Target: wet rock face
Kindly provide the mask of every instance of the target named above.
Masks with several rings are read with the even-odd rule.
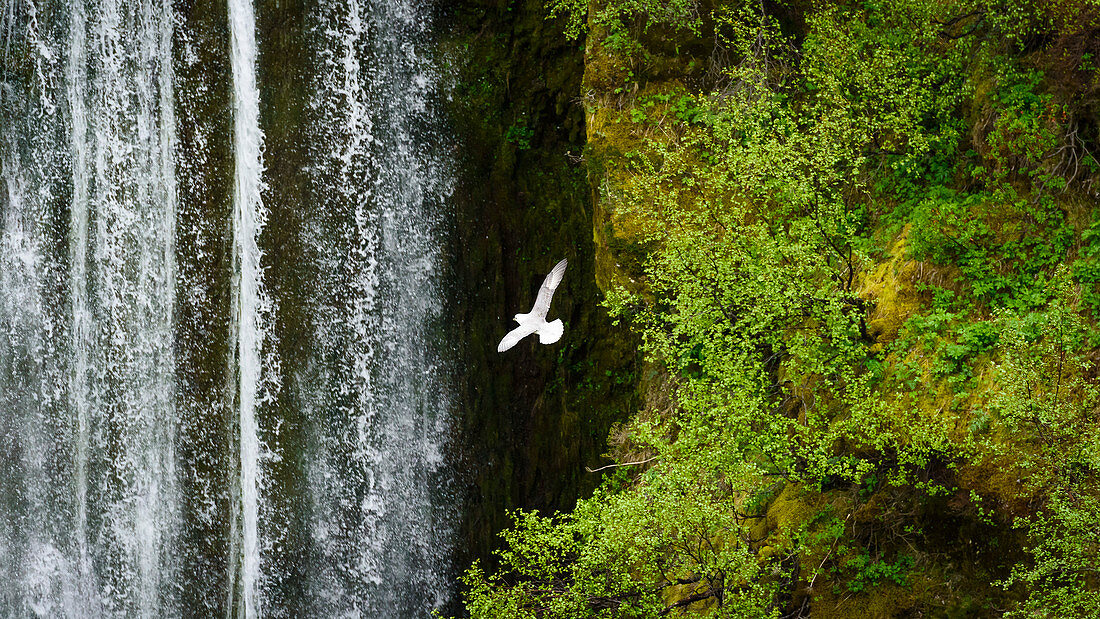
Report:
[[[547,20],[542,0],[512,3],[465,2],[436,4],[432,56],[441,86],[427,104],[439,117],[438,145],[450,161],[447,255],[440,261],[450,284],[442,320],[434,326],[442,341],[454,342],[453,357],[442,365],[451,368],[451,385],[456,395],[450,450],[458,472],[459,522],[453,565],[459,570],[477,557],[491,562],[498,532],[508,524],[507,511],[518,509],[565,510],[597,484],[600,477],[584,470],[599,465],[610,424],[634,410],[635,347],[626,332],[613,329],[602,307],[594,276],[593,215],[587,169],[580,159],[585,143],[584,113],[578,98],[584,67],[584,44],[566,40],[558,24]],[[327,308],[340,306],[311,294],[311,282],[333,276],[323,269],[312,271],[322,251],[294,231],[325,226],[325,215],[310,214],[318,201],[333,201],[326,213],[357,207],[357,199],[327,190],[339,173],[317,158],[317,138],[310,131],[317,109],[304,77],[318,73],[310,64],[309,3],[279,1],[257,4],[261,106],[267,186],[263,200],[271,215],[262,239],[269,292],[280,299],[277,312],[278,352],[284,375],[309,375],[312,358],[323,351],[305,346]],[[324,430],[300,411],[311,380],[287,381],[268,413],[283,420],[278,441],[294,456],[271,465],[270,479],[283,497],[303,496],[309,481],[311,436]],[[567,323],[563,339],[548,347],[531,338],[502,355],[495,344],[511,326],[511,315],[529,309],[545,273],[563,256],[571,262],[548,316]],[[275,512],[294,515],[277,523],[300,552],[282,555],[274,571],[282,576],[266,593],[289,604],[301,599],[311,563],[327,551],[310,540],[308,519],[322,516],[316,507],[287,505]],[[364,74],[377,70],[381,57],[361,63]],[[373,111],[376,127],[386,123],[385,112]],[[396,240],[408,245],[409,233]]]
[[[224,551],[230,545],[230,490],[234,468],[229,448],[232,424],[232,379],[225,366],[229,353],[229,325],[232,273],[230,222],[232,202],[233,154],[230,142],[223,137],[232,133],[231,84],[227,11],[224,3],[199,3],[180,0],[173,5],[184,26],[177,29],[173,42],[173,66],[176,76],[177,160],[178,195],[176,244],[177,274],[177,377],[185,392],[179,402],[188,409],[181,416],[180,441],[183,487],[190,494],[183,502],[183,573],[208,575],[191,581],[183,590],[182,606],[197,616],[222,613],[229,593],[230,556]]]
[[[548,20],[541,0],[510,3],[464,2],[439,12],[439,50],[454,79],[448,112],[456,138],[458,173],[453,202],[456,218],[452,241],[456,278],[452,309],[463,372],[457,377],[463,415],[460,431],[465,449],[465,508],[459,548],[469,552],[457,565],[474,558],[489,560],[496,533],[509,523],[505,511],[519,508],[549,511],[568,508],[599,481],[598,475],[585,472],[584,466],[598,467],[610,424],[633,410],[635,353],[629,334],[610,325],[595,282],[591,192],[581,154],[585,146],[584,113],[578,95],[584,70],[583,42],[567,41],[558,22]],[[530,338],[504,354],[496,353],[496,343],[512,327],[511,315],[528,310],[546,272],[564,256],[570,263],[547,318],[566,321],[563,340],[547,347]]]
[[[444,335],[443,286],[453,268],[441,247],[450,224],[448,201],[452,180],[451,133],[438,122],[439,90],[426,2],[305,3],[281,2],[259,4],[261,119],[265,140],[267,226],[262,236],[268,292],[275,299],[273,352],[282,376],[272,400],[264,443],[285,445],[289,456],[268,466],[271,508],[260,514],[292,551],[274,553],[263,593],[280,606],[305,615],[338,615],[353,607],[374,617],[424,616],[454,597],[450,564],[457,510],[452,494],[452,469],[443,452],[450,448],[451,420],[459,410],[451,396],[453,360],[442,358],[449,341]]]

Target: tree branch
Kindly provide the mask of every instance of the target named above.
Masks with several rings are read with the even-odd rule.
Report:
[[[659,456],[654,456],[644,460],[633,462],[619,463],[615,463],[607,465],[594,469],[586,466],[585,468],[587,472],[592,473],[598,472],[610,468],[625,466],[639,465],[644,464],[659,458]]]

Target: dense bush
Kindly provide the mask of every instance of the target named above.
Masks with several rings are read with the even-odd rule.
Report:
[[[1073,89],[1047,83],[1042,61],[1055,43],[1079,34],[1080,25],[1063,19],[1064,5],[1014,1],[871,0],[815,3],[551,1],[551,11],[569,13],[574,35],[590,24],[606,53],[633,67],[634,87],[594,94],[585,104],[604,113],[596,132],[620,144],[588,155],[611,237],[643,252],[642,281],[607,291],[610,311],[640,333],[656,373],[643,386],[670,401],[636,413],[614,436],[616,465],[600,490],[566,514],[517,513],[492,574],[475,565],[465,576],[467,609],[475,617],[653,617],[684,611],[715,617],[809,616],[811,610],[843,614],[853,596],[862,596],[858,614],[947,609],[984,615],[1082,617],[1100,614],[1100,419],[1097,414],[1095,310],[1098,302],[1092,185],[1100,168],[1092,154],[1098,145],[1070,128],[1100,109],[1064,99]],[[649,81],[644,61],[649,27],[711,37],[719,78]]]

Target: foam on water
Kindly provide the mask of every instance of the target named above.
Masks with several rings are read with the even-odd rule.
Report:
[[[232,617],[283,616],[298,610],[314,616],[425,617],[448,601],[452,589],[451,548],[457,513],[446,463],[453,405],[442,341],[445,207],[451,181],[431,100],[437,79],[427,55],[429,6],[416,0],[326,0],[307,8],[303,48],[309,59],[303,150],[308,153],[308,203],[297,206],[303,280],[265,287],[265,192],[256,21],[251,0],[228,1],[230,83],[196,72],[211,33],[187,25],[170,0],[0,0],[0,462],[0,617],[165,617],[221,611]],[[286,286],[301,286],[309,332],[290,376],[282,376],[276,316]],[[221,181],[217,142],[232,147],[232,213],[217,211]],[[192,385],[187,360],[202,357],[203,337],[216,339],[214,370]],[[222,93],[233,116],[230,136],[207,117]],[[277,440],[286,414],[305,421],[291,447]],[[196,86],[178,93],[176,69]],[[200,580],[204,591],[193,598],[186,592]],[[307,481],[291,485],[271,471]],[[176,160],[185,140],[191,160]],[[196,112],[180,101],[203,101]],[[214,430],[194,430],[212,419]]]
[[[40,11],[34,2],[9,2],[3,7],[4,51],[30,58],[33,78],[3,83],[3,197],[0,203],[0,297],[6,300],[0,323],[11,327],[0,353],[0,410],[4,423],[17,427],[3,453],[16,456],[17,465],[0,472],[1,483],[16,485],[2,509],[21,527],[2,531],[7,581],[0,603],[4,616],[156,616],[179,611],[172,548],[180,529],[174,438],[176,424],[173,339],[175,190],[173,174],[174,117],[171,62],[172,17],[169,3],[152,0],[124,3],[105,0]]]
[[[451,182],[429,102],[435,78],[425,51],[428,6],[414,1],[376,2],[349,0],[320,5],[310,20],[313,63],[311,133],[311,182],[315,194],[305,237],[317,267],[313,365],[300,382],[308,417],[316,420],[315,452],[308,458],[314,543],[320,556],[312,584],[316,612],[327,616],[426,617],[449,599],[451,527],[457,518],[443,456],[450,433],[451,397],[436,324],[442,319],[444,206]]]

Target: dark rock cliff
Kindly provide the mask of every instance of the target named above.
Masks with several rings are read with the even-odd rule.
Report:
[[[636,348],[626,330],[611,326],[595,283],[591,193],[581,155],[585,144],[584,111],[578,97],[584,70],[584,45],[565,39],[559,22],[547,21],[542,0],[512,2],[469,1],[441,10],[439,32],[442,57],[454,80],[449,112],[456,140],[459,173],[455,196],[454,262],[458,267],[453,310],[463,369],[459,378],[463,459],[459,474],[465,487],[460,566],[475,558],[491,561],[490,551],[496,544],[495,533],[508,525],[507,511],[522,508],[547,512],[569,509],[578,496],[591,491],[600,478],[584,469],[599,466],[610,425],[634,409]],[[546,272],[563,256],[571,262],[549,313],[566,321],[566,333],[558,344],[543,346],[530,337],[503,355],[496,352],[497,341],[511,328],[513,314],[528,311]]]

